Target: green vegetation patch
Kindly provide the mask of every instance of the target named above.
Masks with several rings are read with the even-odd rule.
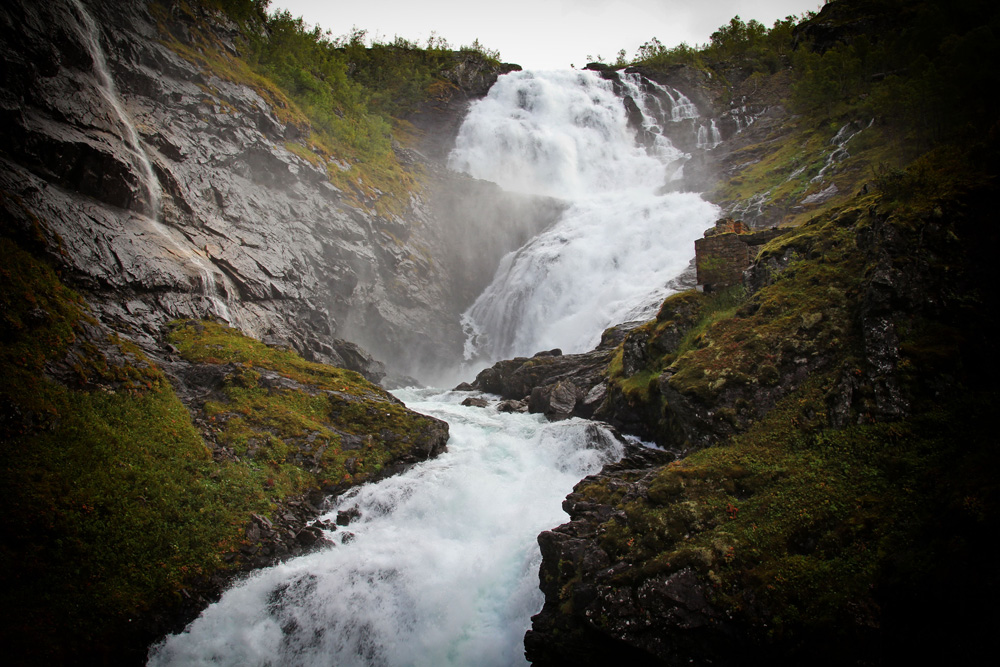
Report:
[[[420,170],[404,167],[397,158],[393,143],[408,136],[400,119],[440,92],[444,72],[460,63],[474,61],[485,69],[499,67],[499,53],[485,48],[477,41],[454,52],[446,41],[432,34],[425,48],[399,37],[387,43],[377,41],[366,47],[366,32],[356,28],[339,38],[284,11],[266,12],[267,3],[254,0],[202,0],[198,2],[152,5],[166,46],[210,74],[257,90],[282,122],[295,127],[304,141],[285,144],[291,152],[326,170],[330,181],[342,191],[349,202],[387,216],[403,214],[409,203],[409,193],[420,188]],[[235,45],[224,43],[209,24],[212,14],[197,10],[199,5],[224,11],[240,28]],[[183,30],[173,30],[180,14]],[[218,92],[205,88],[207,93],[219,98]]]
[[[353,372],[308,362],[289,350],[269,347],[216,323],[180,322],[169,337],[191,362],[221,365],[222,384],[198,415],[197,427],[162,371],[135,346],[116,337],[89,315],[82,298],[64,286],[52,269],[4,237],[0,242],[5,261],[0,278],[0,375],[0,431],[4,509],[0,514],[3,614],[12,654],[55,665],[72,661],[78,648],[118,655],[122,646],[132,647],[148,628],[137,621],[178,608],[187,598],[187,588],[233,567],[252,513],[271,515],[283,500],[314,489],[339,490],[371,478],[387,464],[424,457],[446,440],[446,426],[410,411],[384,391]]]
[[[177,347],[183,357],[191,362],[217,364],[235,363],[250,369],[255,367],[275,371],[292,380],[314,386],[318,389],[335,390],[362,396],[376,396],[386,400],[393,400],[387,391],[366,381],[357,372],[305,360],[291,348],[271,346],[243,335],[235,329],[219,322],[187,320],[174,322],[168,335],[168,341]]]
[[[959,153],[942,147],[903,171],[888,169],[879,174],[868,193],[777,238],[762,248],[756,268],[770,267],[767,285],[751,296],[687,294],[668,298],[659,317],[629,334],[646,341],[646,364],[629,379],[622,373],[629,340],[621,347],[611,385],[637,402],[674,414],[657,390],[666,385],[723,418],[734,395],[754,397],[757,413],[711,445],[659,469],[624,472],[586,481],[575,490],[581,500],[610,506],[616,517],[600,525],[597,540],[619,572],[610,583],[630,588],[688,567],[695,571],[722,613],[749,631],[751,643],[775,649],[782,659],[810,663],[820,654],[838,664],[877,657],[888,641],[916,642],[929,631],[960,636],[947,650],[961,652],[966,637],[987,631],[997,579],[989,547],[1000,517],[1000,487],[995,474],[1000,458],[991,417],[997,394],[993,381],[994,342],[978,331],[995,331],[996,310],[985,267],[973,259],[987,256],[996,236],[988,217],[996,191],[995,182],[961,162]],[[899,337],[897,378],[910,405],[894,422],[873,423],[868,410],[874,407],[861,345],[862,311],[877,272],[894,274],[873,288],[894,290],[892,318]],[[665,355],[654,352],[653,342],[683,313],[683,337],[667,337],[673,347]],[[852,385],[850,425],[840,428],[843,387]],[[569,572],[564,602],[572,612],[572,587],[584,574]],[[945,621],[923,617],[930,607],[952,609]],[[799,384],[785,381],[796,366],[811,368]],[[778,387],[784,390],[767,410],[765,399]]]
[[[757,262],[772,271],[768,285],[750,296],[741,285],[711,295],[691,291],[667,298],[657,318],[630,332],[609,367],[610,388],[656,425],[651,436],[668,445],[675,436],[665,417],[670,410],[668,389],[699,405],[708,406],[735,427],[744,424],[772,405],[766,397],[773,392],[784,393],[794,388],[799,368],[819,369],[837,363],[857,368],[860,353],[853,301],[864,277],[864,260],[856,245],[856,224],[867,215],[866,202],[836,210],[773,240],[762,249]],[[638,345],[642,346],[641,365],[635,373],[625,376],[625,356]]]
[[[817,219],[802,228],[802,233],[780,237],[763,249],[759,261],[766,263],[770,256],[780,256],[779,270],[772,277],[773,282],[750,297],[743,305],[720,313],[715,321],[692,330],[692,337],[682,345],[669,368],[672,372],[669,383],[672,388],[707,400],[717,395],[727,383],[771,384],[777,379],[773,369],[785,375],[797,364],[806,364],[832,350],[849,353],[854,345],[850,295],[858,290],[863,274],[863,259],[856,246],[853,225],[841,225],[841,216],[833,215]]]
[[[592,483],[577,490],[586,500],[614,504],[625,513],[625,521],[609,520],[602,528],[599,542],[612,558],[634,564],[617,582],[625,585],[690,566],[710,584],[715,603],[756,628],[761,640],[794,642],[817,634],[857,637],[878,627],[881,586],[887,589],[904,579],[910,585],[932,575],[937,565],[936,550],[963,548],[987,527],[1000,499],[998,484],[986,472],[998,463],[995,448],[983,447],[989,400],[986,397],[965,397],[899,423],[853,426],[839,431],[826,427],[823,396],[832,379],[816,378],[786,398],[762,420],[726,446],[710,447],[663,468],[649,484],[645,496],[626,502],[607,483]],[[951,532],[969,529],[960,548]],[[946,516],[958,523],[948,528]]]
[[[248,514],[269,507],[246,468],[215,462],[162,372],[135,348],[111,336],[87,315],[81,298],[63,286],[52,270],[3,238],[4,272],[0,287],[3,316],[3,345],[0,350],[3,463],[0,474],[4,495],[2,560],[5,622],[11,637],[25,644],[13,647],[15,656],[85,643],[91,646],[115,643],[114,632],[126,626],[136,613],[176,602],[187,579],[222,568],[222,554],[237,547]],[[67,641],[48,645],[37,637],[58,635]],[[68,658],[53,652],[55,662]]]
[[[174,323],[168,337],[188,361],[227,366],[221,389],[201,407],[206,421],[218,444],[254,468],[266,471],[265,487],[282,493],[302,491],[307,486],[334,491],[362,482],[381,472],[384,466],[419,451],[426,452],[440,427],[439,423],[409,410],[383,389],[362,378],[358,373],[304,360],[292,350],[264,345],[219,322],[186,321]]]

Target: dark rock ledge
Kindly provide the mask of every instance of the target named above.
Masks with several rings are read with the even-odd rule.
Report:
[[[599,483],[623,498],[620,504],[645,495],[659,468],[673,459],[673,454],[633,445],[622,460],[581,481],[562,504],[572,520],[537,537],[543,557],[539,577],[546,602],[541,612],[532,618],[532,628],[525,635],[525,655],[533,665],[557,666],[622,663],[636,665],[726,664],[740,633],[723,612],[711,604],[704,585],[689,567],[648,577],[626,562],[615,562],[600,545],[608,521],[627,521],[622,511],[610,503],[595,502],[577,491]]]
[[[530,358],[522,357],[501,361],[479,373],[472,384],[459,385],[458,389],[476,390],[497,395],[506,400],[499,406],[502,411],[518,411],[522,402],[530,413],[542,413],[551,420],[559,420],[571,417],[591,418],[607,397],[606,371],[616,348],[636,323],[626,323],[606,330],[597,348],[589,352],[577,354],[564,354],[558,349],[540,352]]]

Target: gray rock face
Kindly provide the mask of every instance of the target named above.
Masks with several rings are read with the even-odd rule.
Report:
[[[325,169],[298,156],[287,147],[310,131],[287,120],[254,87],[224,79],[185,59],[163,44],[157,21],[175,36],[189,34],[188,18],[177,10],[155,20],[147,4],[94,0],[40,3],[15,0],[0,9],[0,48],[6,65],[0,79],[0,116],[6,123],[0,142],[0,202],[10,227],[43,232],[50,252],[107,323],[152,351],[165,321],[216,315],[258,339],[292,346],[309,358],[355,369],[375,379],[386,371],[346,338],[390,363],[396,373],[422,375],[459,357],[464,339],[458,318],[476,285],[488,282],[500,257],[549,223],[558,204],[495,195],[495,204],[479,228],[473,208],[449,205],[447,201],[471,199],[486,186],[437,168],[427,197],[415,194],[403,215],[380,215],[354,205],[329,180]],[[447,110],[455,131],[468,100],[485,92],[498,72],[473,72],[473,64],[463,62],[458,80],[475,86]],[[235,53],[236,28],[221,16],[202,11],[198,24],[210,27],[224,49]],[[462,227],[477,227],[485,251],[469,260],[471,231],[464,240],[451,232]],[[428,159],[399,147],[404,164]],[[435,122],[431,109],[424,118],[428,127]]]

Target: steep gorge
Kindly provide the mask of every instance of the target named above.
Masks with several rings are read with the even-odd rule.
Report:
[[[485,93],[501,69],[473,55],[458,53],[406,127],[407,145],[394,144],[395,159],[421,189],[380,195],[359,178],[334,181],[338,173],[354,174],[349,157],[325,161],[313,150],[310,122],[273,84],[253,72],[237,55],[246,30],[210,4],[67,2],[6,4],[0,14],[3,56],[0,200],[4,243],[2,435],[4,451],[4,635],[16,660],[64,662],[78,650],[112,663],[141,660],[150,641],[186,622],[236,573],[308,550],[320,540],[321,528],[310,526],[326,497],[444,452],[448,425],[408,411],[377,384],[387,371],[358,341],[390,363],[395,376],[432,375],[461,354],[464,341],[458,315],[488,281],[501,256],[547,225],[563,207],[549,198],[509,195],[493,185],[444,171],[438,160],[469,100]]]
[[[0,12],[5,63],[0,108],[11,130],[3,134],[0,179],[5,250],[3,438],[9,459],[5,562],[37,558],[38,566],[7,568],[14,653],[59,660],[77,650],[136,660],[147,642],[189,620],[224,583],[217,573],[264,565],[322,542],[322,526],[309,526],[326,496],[391,474],[444,449],[444,425],[406,410],[381,389],[340,366],[378,383],[384,374],[432,379],[463,353],[462,313],[486,290],[505,254],[533,238],[566,243],[565,231],[538,237],[568,210],[565,200],[509,192],[444,167],[470,101],[484,96],[504,68],[460,54],[394,130],[393,156],[416,188],[382,193],[355,175],[348,157],[324,155],[295,105],[239,63],[240,25],[207,5],[68,2],[11,4]],[[629,457],[580,483],[564,504],[572,522],[542,534],[541,586],[547,601],[525,643],[536,664],[597,664],[625,656],[648,664],[740,664],[740,659],[886,664],[908,654],[921,633],[938,633],[942,657],[977,658],[992,615],[981,606],[997,587],[983,559],[996,521],[995,457],[984,440],[996,307],[984,270],[996,238],[984,215],[995,194],[995,144],[946,145],[903,172],[917,148],[900,149],[898,122],[860,103],[823,118],[790,107],[793,75],[784,67],[766,76],[736,62],[714,72],[688,65],[593,68],[620,97],[641,150],[654,154],[664,125],[684,158],[665,173],[656,198],[677,190],[702,191],[726,213],[760,227],[796,228],[765,246],[740,287],[716,295],[685,291],[605,332],[598,349],[578,356],[554,352],[502,362],[478,377],[475,388],[524,402],[506,409],[599,418],[670,451]],[[856,18],[850,2],[837,2],[799,32],[823,51],[879,22],[878,11]],[[111,569],[161,568],[145,582],[71,564],[97,540],[122,545]],[[155,470],[168,455],[181,478],[141,483],[198,488],[198,499],[154,498],[136,488],[136,469]],[[136,533],[157,525],[157,511],[181,528],[139,543],[102,533],[113,521]],[[929,624],[912,611],[922,579],[933,583],[932,605],[947,609],[950,621]],[[207,538],[191,514],[222,511],[206,499],[214,495],[236,511],[210,519],[230,527]],[[63,598],[101,619],[97,624],[51,606]],[[985,583],[981,600],[960,593],[974,578]],[[66,631],[64,644],[43,647],[39,636]],[[211,538],[215,553],[187,559]],[[111,484],[87,472],[107,468]],[[74,577],[69,593],[52,583]]]

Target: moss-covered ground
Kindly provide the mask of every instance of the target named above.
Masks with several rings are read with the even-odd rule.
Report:
[[[664,383],[694,403],[711,407],[707,419],[725,419],[730,397],[767,394],[774,406],[761,412],[734,410],[734,434],[658,470],[636,494],[637,474],[624,481],[592,480],[576,488],[583,500],[611,505],[624,513],[600,526],[598,542],[614,561],[630,563],[616,582],[628,586],[655,576],[691,567],[709,587],[714,604],[750,629],[753,640],[787,661],[797,656],[862,656],[876,664],[911,652],[923,633],[953,634],[934,650],[951,660],[965,651],[963,637],[989,632],[992,602],[1000,585],[990,562],[990,537],[1000,526],[1000,488],[995,473],[1000,460],[990,414],[998,395],[986,370],[997,358],[991,342],[976,331],[990,330],[996,321],[995,299],[980,261],[997,236],[984,218],[996,184],[960,164],[955,153],[944,149],[924,158],[907,170],[886,172],[872,184],[872,193],[817,218],[764,246],[758,261],[775,269],[768,285],[748,297],[736,289],[714,295],[683,293],[667,299],[658,317],[630,334],[645,338],[647,365],[628,378],[623,371],[624,344],[610,370],[611,387],[645,414],[662,417],[674,408],[658,389]],[[874,371],[864,355],[865,325],[860,318],[872,291],[891,280],[896,283],[891,320],[899,333],[896,373],[909,408],[897,417],[875,417]],[[800,381],[790,381],[796,367],[818,357],[826,358]],[[854,383],[850,417],[843,423],[842,391]],[[947,607],[946,618],[930,619],[918,609]],[[978,657],[983,637],[969,638],[968,658]],[[877,240],[871,232],[876,223],[884,226]]]
[[[264,471],[266,486],[298,491],[309,485],[333,492],[368,479],[381,471],[384,465],[400,458],[425,441],[433,427],[432,421],[405,408],[382,389],[364,380],[358,373],[304,360],[290,349],[267,346],[217,322],[176,322],[167,337],[187,361],[227,366],[222,388],[203,404],[200,411],[216,442],[257,470]]]
[[[709,295],[693,291],[674,295],[665,301],[657,317],[629,334],[630,338],[643,340],[645,362],[639,371],[626,377],[622,362],[623,349],[617,353],[609,369],[612,392],[620,393],[629,406],[644,414],[651,427],[648,435],[665,445],[686,447],[670,429],[668,389],[730,421],[735,426],[748,423],[773,404],[772,395],[784,392],[784,387],[801,382],[799,367],[810,371],[835,365],[852,370],[861,367],[859,333],[854,324],[857,297],[864,274],[862,254],[857,247],[855,227],[871,202],[865,198],[818,217],[765,245],[757,259],[761,266],[774,266],[768,287],[750,295],[742,285]]]
[[[31,643],[48,634],[69,635],[71,643],[90,635],[98,638],[128,622],[129,618],[179,594],[186,578],[222,567],[221,555],[237,547],[248,512],[267,510],[267,501],[244,467],[216,463],[164,375],[135,348],[96,326],[79,297],[63,286],[53,270],[3,238],[3,345],[0,349],[3,457],[0,481],[4,488],[3,534],[4,624],[21,630],[7,635]],[[35,651],[48,649],[43,644],[13,648],[13,655]],[[66,381],[56,381],[51,374],[58,369]]]
[[[431,421],[410,411],[356,373],[308,362],[289,350],[268,347],[218,323],[179,322],[169,335],[186,359],[203,364],[228,364],[223,386],[205,405],[197,425],[162,370],[137,348],[100,325],[50,266],[5,236],[0,243],[5,262],[0,272],[0,427],[3,510],[0,514],[3,623],[9,656],[35,664],[69,664],[78,649],[90,656],[120,656],[123,646],[133,649],[140,620],[167,613],[183,600],[191,584],[232,567],[252,513],[268,516],[286,499],[313,489],[339,490],[368,479],[386,463],[398,460],[433,436]],[[257,384],[263,375],[274,380],[269,387]]]

